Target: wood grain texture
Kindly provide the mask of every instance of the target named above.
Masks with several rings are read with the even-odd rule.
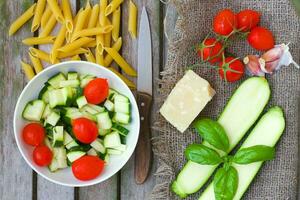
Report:
[[[0,94],[3,98],[1,100],[0,137],[1,135],[0,146],[0,153],[1,157],[0,166],[0,200],[12,200],[10,199],[26,200],[32,198],[32,170],[21,156],[14,138],[13,125],[13,115],[16,102],[23,88],[26,83],[26,79],[21,72],[20,61],[21,58],[25,57],[27,50],[21,43],[21,39],[32,35],[30,32],[30,26],[27,25],[20,30],[12,37],[8,37],[8,28],[13,21],[28,7],[27,5],[33,3],[30,1],[26,1],[25,4],[20,1],[10,1],[0,0],[0,22],[1,26],[0,35],[0,74],[1,78],[0,83],[1,87]]]

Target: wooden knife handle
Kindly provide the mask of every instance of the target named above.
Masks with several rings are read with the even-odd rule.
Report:
[[[140,115],[140,130],[138,143],[135,152],[135,179],[137,184],[141,184],[144,183],[147,178],[149,172],[151,168],[152,153],[151,142],[151,134],[150,121],[152,102],[152,97],[149,95],[138,91],[137,96],[137,101],[139,109]]]

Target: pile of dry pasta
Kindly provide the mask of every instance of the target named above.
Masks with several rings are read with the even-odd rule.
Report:
[[[136,72],[118,52],[121,48],[122,44],[122,39],[119,35],[120,29],[121,11],[120,7],[124,0],[113,0],[109,3],[108,0],[100,0],[99,4],[91,5],[88,0],[85,7],[80,9],[73,17],[69,0],[61,0],[61,4],[54,0],[39,0],[29,8],[17,19],[11,25],[9,31],[10,36],[17,32],[22,26],[32,18],[31,32],[39,31],[38,37],[32,37],[24,39],[23,43],[32,47],[29,48],[29,55],[32,65],[26,63],[21,61],[22,68],[28,79],[32,79],[36,74],[43,70],[43,66],[41,60],[53,64],[59,63],[63,59],[79,60],[82,58],[79,55],[83,54],[86,60],[107,67],[121,78],[130,88],[135,88],[135,84],[110,66],[114,60],[119,66],[123,72],[130,76],[137,76]],[[130,0],[129,7],[129,17],[128,30],[132,38],[136,38],[137,34],[137,9],[133,2]],[[51,52],[47,52],[34,48],[33,45],[52,44]],[[50,35],[58,22],[60,25],[60,29],[57,35]]]

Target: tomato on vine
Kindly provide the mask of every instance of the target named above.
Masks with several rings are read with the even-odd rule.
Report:
[[[232,34],[236,28],[237,21],[236,16],[232,10],[228,9],[223,9],[225,10],[221,10],[215,17],[213,21],[213,31],[217,34],[221,35],[222,36],[228,36]]]
[[[228,58],[223,57],[223,59],[221,63],[219,65],[219,74],[221,77],[223,79],[229,82],[234,82],[240,80],[244,74],[244,65],[238,58],[230,57],[226,57]]]
[[[197,51],[198,56],[203,60],[201,61],[207,61],[213,64],[222,60],[222,55],[224,51],[223,45],[221,42],[214,38],[207,38],[198,46]]]
[[[256,11],[248,9],[244,10],[243,10],[236,14],[237,20],[237,29],[240,31],[244,32],[249,31],[253,28],[257,26],[260,20],[260,13]]]
[[[256,27],[252,29],[247,38],[248,42],[251,46],[257,50],[268,50],[274,47],[275,42],[274,39],[272,32],[267,29],[263,27]]]

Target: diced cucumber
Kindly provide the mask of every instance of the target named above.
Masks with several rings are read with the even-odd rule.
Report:
[[[119,155],[123,153],[122,151],[114,149],[107,149],[107,154],[114,155]]]
[[[270,96],[270,90],[269,85],[266,79],[262,77],[252,77],[243,82],[235,92],[227,104],[219,118],[218,121],[224,128],[228,135],[230,143],[230,152],[235,147],[248,130],[255,122],[260,115],[268,101]],[[205,183],[213,173],[217,166],[205,165],[201,165],[192,161],[188,161],[183,168],[172,185],[172,191],[183,198],[190,194],[197,192]],[[203,145],[208,145],[208,143],[204,141]]]
[[[115,112],[120,113],[130,114],[130,103],[126,102],[119,101],[115,101]]]
[[[105,110],[103,107],[92,104],[88,104],[88,108],[89,107],[95,110],[96,111],[98,112],[96,113],[104,112]]]
[[[52,146],[55,147],[59,147],[63,146],[64,142],[64,131],[63,126],[57,126],[53,128],[53,135]]]
[[[113,148],[117,147],[121,145],[121,142],[119,134],[117,132],[113,132],[109,134],[107,134],[104,138],[104,147],[107,148]]]
[[[126,151],[127,146],[122,144],[121,145],[113,148],[113,149],[118,150],[123,152]]]
[[[49,125],[55,126],[59,120],[60,119],[60,115],[57,113],[53,111],[52,113],[51,111],[51,114],[47,116],[46,121],[45,119],[44,125],[51,124]]]
[[[72,88],[77,87],[80,85],[80,81],[76,79],[74,80],[69,80],[61,81],[59,85],[59,87],[62,87],[60,88],[65,87],[74,87]]]
[[[66,146],[67,145],[73,141],[73,139],[69,134],[68,132],[64,131],[64,140],[63,144]]]
[[[110,161],[109,157],[110,158],[108,153],[107,153],[104,158],[105,164],[105,165],[109,164],[109,159]]]
[[[99,128],[106,129],[110,129],[112,126],[112,122],[109,116],[109,113],[107,112],[103,112],[101,113],[100,113],[96,115],[97,119],[97,121]]]
[[[95,115],[91,115],[90,113],[84,111],[82,112],[81,112],[83,116],[84,117],[93,121],[97,122],[97,119]]]
[[[85,106],[83,106],[80,110],[80,112],[87,112],[92,115],[94,115],[98,113],[97,111],[87,105]]]
[[[113,120],[116,122],[118,122],[122,124],[129,124],[130,120],[130,115],[122,113],[115,113],[113,117]]]
[[[53,158],[49,166],[48,167],[50,172],[54,172],[58,170],[59,168],[59,166],[57,160],[54,158]]]
[[[59,88],[60,87],[60,83],[61,81],[65,81],[66,79],[63,73],[59,73],[51,77],[48,81],[49,84],[55,88]]]
[[[114,103],[107,99],[104,104],[104,107],[109,111],[114,111]]]
[[[67,75],[67,79],[70,80],[77,80],[79,77],[77,72],[68,72]]]
[[[93,148],[91,148],[87,153],[87,155],[98,156],[97,151]]]
[[[45,85],[40,92],[38,98],[42,100],[46,103],[50,102],[49,101],[49,91],[53,90],[54,89],[51,85],[47,84],[45,84]]]
[[[105,154],[106,150],[105,148],[99,139],[97,139],[91,143],[90,146],[91,146],[97,151],[103,154]]]
[[[125,96],[120,94],[116,94],[114,97],[114,102],[118,102],[117,101],[121,102],[130,103],[130,102],[128,98],[128,97]]]
[[[52,152],[53,147],[52,147],[51,143],[47,137],[44,139],[44,143]]]
[[[251,132],[240,148],[240,149],[249,147],[257,145],[264,145],[274,147],[280,138],[284,130],[285,126],[285,121],[283,113],[280,107],[273,107],[265,114],[263,116]],[[237,191],[233,199],[237,200],[241,199],[243,195],[255,177],[264,162],[256,162],[248,165],[243,165],[233,164],[238,173],[239,179],[238,184]],[[213,184],[210,184],[202,194],[198,200],[214,200],[215,198]]]
[[[79,112],[74,112],[67,114],[63,117],[64,122],[68,124],[71,124],[72,119],[76,119],[84,116],[81,112],[77,111]]]
[[[122,126],[116,123],[113,123],[112,126],[111,130],[116,131],[120,134],[124,136],[127,136],[129,132],[129,130]]]
[[[66,148],[69,150],[74,147],[80,146],[79,145],[74,139],[73,141],[66,145]]]
[[[86,154],[86,152],[80,151],[70,151],[72,152],[68,152],[67,155],[68,160],[72,163],[73,162]]]
[[[87,105],[88,102],[87,101],[85,97],[86,96],[81,96],[77,98],[76,101],[76,102],[78,106],[78,108],[82,108],[83,106]]]
[[[44,111],[46,104],[41,100],[35,100],[28,102],[24,109],[22,114],[23,118],[32,121],[40,121]]]
[[[95,77],[90,75],[86,75],[83,79],[81,79],[80,87],[83,88],[91,81],[95,79]]]
[[[112,101],[114,100],[114,96],[117,94],[120,94],[115,90],[110,88],[109,91],[108,99]]]
[[[103,129],[99,128],[98,130],[98,134],[101,136],[105,136],[107,134],[111,132],[111,130],[109,129]]]
[[[43,112],[42,119],[46,119],[52,112],[52,109],[51,109],[49,104],[48,103],[45,107],[44,111]]]
[[[71,87],[66,87],[64,88],[52,90],[49,93],[49,103],[51,108],[53,108],[57,106],[66,106],[71,104],[73,97],[73,92]]]
[[[57,147],[53,148],[53,151],[54,157],[57,161],[58,168],[62,169],[68,167],[67,165],[67,161],[66,150],[64,147]]]

